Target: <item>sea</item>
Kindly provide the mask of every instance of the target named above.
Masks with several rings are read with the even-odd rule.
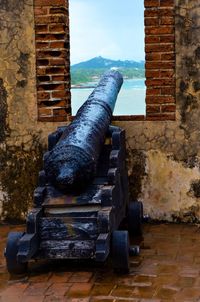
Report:
[[[145,100],[146,92],[145,79],[125,79],[118,96],[113,115],[145,115]],[[72,115],[75,115],[80,106],[86,101],[89,95],[90,95],[94,88],[87,88],[87,86],[91,87],[97,84],[93,82],[88,84],[87,82],[86,87],[76,88],[71,88],[72,104]]]

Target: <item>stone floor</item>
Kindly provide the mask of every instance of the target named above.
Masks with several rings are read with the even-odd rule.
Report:
[[[28,274],[17,278],[10,277],[6,270],[3,252],[5,246],[7,234],[10,230],[17,230],[23,227],[18,227],[0,226],[0,302],[66,302],[114,302],[137,301],[143,302],[176,301],[184,302],[195,301],[200,301],[200,230],[198,226],[163,224],[158,225],[144,225],[144,237],[141,243],[141,252],[139,257],[130,257],[131,265],[131,270],[129,275],[116,275],[112,272],[111,261],[109,261],[103,266],[87,263],[75,262],[77,263],[61,262],[51,263],[47,262],[31,263]]]

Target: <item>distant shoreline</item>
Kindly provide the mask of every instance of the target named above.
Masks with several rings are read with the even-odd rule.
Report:
[[[90,83],[92,84],[87,83],[89,84],[85,83],[84,85],[84,83],[80,84],[73,84],[71,85],[71,89],[92,89],[96,88],[96,87],[98,83],[99,82],[94,82],[94,84]],[[134,78],[124,78],[124,83],[125,81],[140,80],[144,80],[145,82],[145,78],[136,77]]]
[[[94,88],[97,86],[93,85],[84,85],[86,86],[78,85],[71,85],[71,89],[84,89],[89,88],[87,89],[91,88],[89,89]]]

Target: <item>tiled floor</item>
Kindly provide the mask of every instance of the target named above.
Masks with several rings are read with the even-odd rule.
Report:
[[[48,262],[31,263],[28,274],[19,278],[10,277],[6,271],[5,262],[3,255],[7,233],[12,229],[16,230],[21,228],[17,227],[0,226],[0,247],[1,251],[0,260],[0,302],[66,302],[114,302],[137,301],[144,302],[175,301],[179,302],[200,301],[200,230],[198,226],[163,224],[158,225],[144,225],[144,237],[141,243],[141,252],[139,257],[131,257],[131,270],[129,275],[115,275],[112,271],[110,260],[104,266],[78,262],[74,263],[65,262],[47,263]]]

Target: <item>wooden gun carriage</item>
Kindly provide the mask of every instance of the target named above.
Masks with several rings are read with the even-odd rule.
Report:
[[[49,135],[48,142],[48,151],[44,156],[44,169],[39,174],[38,186],[34,193],[34,208],[28,213],[25,233],[17,232],[9,232],[5,254],[8,271],[12,273],[23,273],[27,268],[28,260],[33,259],[93,259],[98,262],[104,262],[112,253],[113,267],[115,271],[129,272],[129,254],[131,250],[129,243],[129,233],[136,235],[141,235],[141,224],[143,215],[142,202],[129,202],[128,178],[125,161],[126,157],[125,138],[125,131],[118,127],[109,125],[114,106],[104,105],[107,100],[115,102],[122,83],[121,75],[114,71],[103,76],[102,80],[86,102],[79,110],[73,122],[68,126],[59,127],[56,132]],[[120,229],[123,220],[127,220],[128,231]]]

